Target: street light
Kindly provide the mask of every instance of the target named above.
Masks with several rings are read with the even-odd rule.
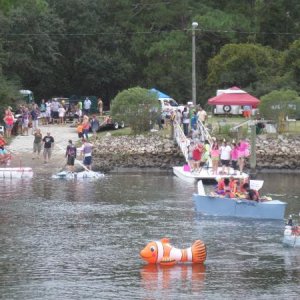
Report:
[[[197,22],[193,22],[192,25],[192,101],[194,106],[196,106],[196,58],[195,51],[196,53],[195,36],[195,30],[198,26],[198,24]]]

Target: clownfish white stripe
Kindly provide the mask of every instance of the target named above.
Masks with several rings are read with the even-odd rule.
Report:
[[[162,243],[160,241],[156,241],[157,249],[157,263],[161,262],[162,259],[164,254],[164,251]]]
[[[176,248],[173,247],[170,252],[170,258],[177,260],[175,261],[180,261],[182,257],[182,253],[180,249]]]
[[[186,249],[187,251],[187,261],[191,262],[192,260],[192,251],[191,247],[190,247]]]

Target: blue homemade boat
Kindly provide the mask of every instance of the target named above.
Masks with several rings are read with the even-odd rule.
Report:
[[[195,203],[196,211],[205,215],[228,217],[252,218],[257,219],[272,219],[283,220],[285,212],[286,207],[287,203],[277,200],[273,200],[262,202],[258,202],[250,200],[233,198],[228,198],[209,196],[205,195],[205,194],[201,180],[198,184],[198,188],[199,192],[193,195],[193,199]]]

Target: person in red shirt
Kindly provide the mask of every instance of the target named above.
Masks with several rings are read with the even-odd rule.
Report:
[[[193,152],[192,156],[193,154],[194,167],[196,171],[198,171],[200,166],[200,163],[203,151],[203,146],[202,144],[198,144],[194,147]]]
[[[9,110],[11,109],[7,109],[5,112],[5,115],[3,119],[5,123],[6,135],[7,138],[10,138],[11,136],[11,132],[13,127],[14,121],[14,117],[11,111]]]
[[[4,147],[6,144],[6,142],[2,134],[0,134],[0,147]]]

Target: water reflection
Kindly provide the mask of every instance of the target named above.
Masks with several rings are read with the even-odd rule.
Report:
[[[41,177],[30,180],[16,180],[0,181],[0,298],[5,299],[165,299],[198,299],[199,295],[204,299],[239,299],[246,296],[253,299],[266,295],[266,299],[274,297],[281,298],[290,296],[296,299],[295,294],[299,289],[299,273],[300,258],[298,249],[288,249],[283,247],[282,242],[284,222],[198,217],[195,212],[191,194],[197,189],[194,185],[188,185],[173,176],[157,175],[110,175],[98,182],[53,180]],[[170,268],[163,268],[159,266],[141,266],[139,251],[147,242],[165,237],[170,237],[174,245],[190,246],[192,241],[200,239],[206,243],[208,252],[206,265],[177,265]],[[281,177],[264,175],[266,191],[283,196],[278,199],[288,201],[288,207],[296,212],[300,211],[299,192],[294,186],[300,180],[290,177],[283,182],[288,186],[275,185]]]
[[[164,266],[153,264],[149,264],[143,266],[140,271],[143,289],[144,288],[149,291],[158,291],[166,289],[174,288],[174,287],[182,289],[188,288],[190,291],[199,293],[203,290],[205,277],[205,273],[206,267],[202,264],[178,264],[174,266]]]

